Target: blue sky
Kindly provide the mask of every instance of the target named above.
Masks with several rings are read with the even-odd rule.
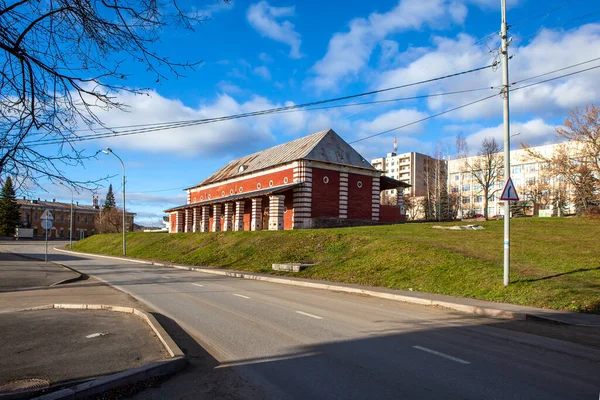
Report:
[[[166,30],[156,49],[176,60],[204,61],[195,71],[188,71],[185,78],[158,81],[134,63],[127,65],[127,87],[150,87],[148,95],[114,94],[131,107],[127,112],[114,110],[97,114],[110,126],[209,118],[313,101],[409,83],[491,64],[497,58],[500,0],[300,1],[274,1],[219,3],[212,1],[178,2],[182,8],[211,19],[196,26],[196,31]],[[128,210],[138,213],[138,223],[158,224],[165,208],[186,203],[183,189],[199,182],[232,159],[330,127],[350,142],[499,92],[488,88],[501,84],[501,70],[488,69],[474,74],[358,99],[362,102],[473,89],[481,91],[415,100],[277,114],[145,134],[79,143],[78,147],[90,153],[109,146],[124,160],[127,171]],[[594,0],[508,0],[511,43],[511,83],[600,56],[600,5]],[[355,148],[368,159],[392,152],[394,136],[398,137],[399,152],[416,151],[430,154],[439,146],[450,156],[456,133],[465,135],[472,152],[486,136],[502,137],[502,100],[498,97],[398,131],[356,143]],[[571,108],[597,102],[600,91],[600,69],[516,91],[511,97],[512,131],[519,134],[518,139],[534,145],[557,142],[554,127],[561,124]],[[97,179],[108,175],[120,202],[121,165],[113,156],[100,155],[81,168],[66,171],[75,179]],[[50,185],[34,193],[36,197],[69,201],[70,191]],[[76,195],[82,203],[91,203],[91,193]],[[600,64],[596,62],[563,73]],[[105,199],[105,189],[98,192],[101,200]]]

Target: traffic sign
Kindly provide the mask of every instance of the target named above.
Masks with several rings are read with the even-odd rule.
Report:
[[[501,195],[500,200],[513,201],[518,201],[519,199],[516,189],[513,183],[511,178],[509,177],[506,183]]]
[[[46,209],[42,214],[40,218],[42,220],[47,220],[52,221],[54,220],[54,216],[52,214],[49,209]]]
[[[52,228],[53,224],[52,220],[48,219],[46,219],[41,221],[41,225],[43,229],[47,230]]]

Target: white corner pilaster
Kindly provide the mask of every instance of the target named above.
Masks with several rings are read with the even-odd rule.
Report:
[[[202,206],[201,227],[201,232],[209,232],[210,209],[210,206],[206,205],[208,206]]]
[[[342,172],[340,174],[339,201],[339,219],[348,219],[348,173]]]
[[[244,212],[245,202],[246,201],[242,200],[240,201],[236,201],[235,204],[234,230],[237,231],[243,231],[244,229]]]
[[[381,177],[377,176],[372,178],[372,221],[380,221],[380,178]]]
[[[233,203],[229,202],[224,204],[224,217],[223,230],[226,231],[232,231],[233,229]]]
[[[213,232],[217,232],[221,231],[221,204],[214,204],[213,206],[212,204],[213,212],[213,219],[212,230]]]
[[[268,230],[284,230],[284,223],[283,219],[284,213],[284,205],[285,195],[274,195],[269,197],[269,223]]]
[[[252,202],[251,223],[251,231],[258,231],[262,230],[262,198],[252,198]]]

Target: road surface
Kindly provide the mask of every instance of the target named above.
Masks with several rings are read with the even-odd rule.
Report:
[[[598,399],[600,391],[600,351],[561,341],[497,328],[489,320],[439,309],[359,296],[166,268],[89,256],[72,256],[53,252],[48,259],[59,261],[107,282],[139,299],[175,321],[201,344],[220,364],[219,368],[234,368],[263,389],[268,398],[336,399]],[[17,243],[5,242],[0,248],[24,254],[43,256],[43,242]]]

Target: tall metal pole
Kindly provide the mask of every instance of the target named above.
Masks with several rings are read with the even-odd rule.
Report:
[[[503,88],[502,92],[503,102],[504,143],[504,165],[505,183],[510,177],[510,130],[509,107],[509,98],[508,51],[508,40],[507,33],[508,29],[506,21],[506,0],[501,0],[501,39],[502,43],[501,47],[503,72]],[[510,201],[505,199],[504,208],[504,272],[503,281],[504,287],[508,287],[510,280]]]
[[[123,204],[123,214],[122,218],[123,232],[123,255],[126,256],[126,184],[125,167],[123,162],[121,158],[113,152],[111,148],[107,148],[101,152],[107,154],[111,153],[119,160],[122,166],[122,182]]]

